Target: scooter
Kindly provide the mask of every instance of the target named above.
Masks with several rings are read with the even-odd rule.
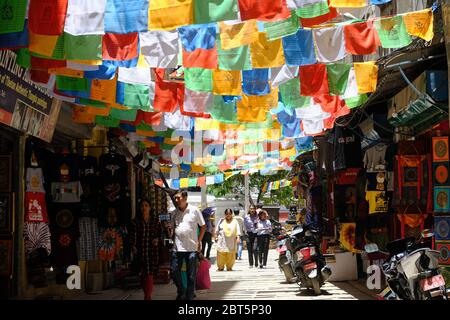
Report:
[[[285,240],[284,245],[286,249],[283,248],[283,243],[279,243],[280,251],[279,265],[285,275],[288,282],[296,281],[301,287],[309,288],[314,290],[315,294],[319,295],[321,292],[321,287],[331,274],[331,269],[325,263],[325,259],[320,250],[320,241],[319,230],[315,229],[308,225],[296,225],[291,233],[284,236],[280,236],[280,241]]]
[[[430,241],[434,235],[428,230],[424,230],[421,235],[420,239],[416,241],[415,237],[410,237],[393,241],[387,244],[387,248],[389,252],[389,256],[382,266],[383,273],[385,274],[388,286],[379,296],[384,299],[395,300],[430,300],[434,299],[447,300],[450,289],[446,289],[445,281],[439,270],[439,252],[430,248]],[[365,251],[372,252],[378,249],[376,245],[371,244],[371,248]]]

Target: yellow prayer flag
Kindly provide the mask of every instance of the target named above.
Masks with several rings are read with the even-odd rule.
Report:
[[[213,70],[213,93],[217,95],[223,95],[240,96],[242,93],[241,72],[238,70],[234,71],[218,70]]]
[[[79,70],[75,70],[66,68],[51,68],[53,69],[48,69],[48,73],[58,75],[71,77],[76,78],[83,78],[84,76],[84,72]]]
[[[195,131],[210,130],[219,130],[220,126],[220,122],[216,120],[211,119],[199,118],[196,117],[195,120]]]
[[[258,41],[251,44],[250,47],[252,66],[254,68],[271,68],[280,67],[285,64],[285,60],[281,38],[273,41],[268,41],[264,32],[258,33]]]
[[[250,44],[258,40],[258,26],[256,20],[249,20],[242,23],[232,24],[228,24],[223,22],[219,22],[220,37],[221,45],[223,50],[228,50],[242,46]]]
[[[144,55],[140,54],[139,53],[139,58],[137,63],[137,67],[142,68],[150,68],[150,67],[146,61]]]
[[[181,178],[180,181],[180,188],[186,188],[188,187],[188,183],[189,179],[187,178]]]
[[[107,80],[93,79],[92,81],[90,97],[91,99],[100,101],[104,102],[115,103],[116,99],[117,76],[111,80]]]
[[[36,53],[42,55],[50,57],[52,56],[58,40],[58,36],[41,35],[35,34],[30,31],[29,32],[29,48],[30,52]]]
[[[281,159],[288,158],[294,156],[296,156],[296,151],[295,147],[293,148],[292,148],[285,150],[280,150],[280,157]]]
[[[156,136],[156,132],[152,130],[146,130],[136,129],[136,134],[141,136],[150,137],[154,137]]]
[[[205,170],[206,169],[202,166],[197,165],[193,164],[191,164],[191,172],[196,173],[203,173]]]
[[[375,91],[377,86],[378,72],[378,66],[373,62],[365,62],[363,63],[354,63],[354,67],[358,89],[358,93],[361,94],[366,93],[370,93]]]
[[[193,9],[193,0],[151,0],[149,5],[148,24],[149,30],[172,30],[178,27],[194,24]]]
[[[68,61],[79,64],[83,64],[93,66],[98,65],[102,65],[102,60],[66,60]]]
[[[411,35],[419,37],[427,41],[431,41],[434,36],[434,22],[433,14],[430,7],[430,9],[423,10],[415,12],[408,13],[403,16],[403,20],[406,26],[408,33]]]
[[[357,8],[366,7],[367,5],[367,0],[331,0],[330,2],[330,6],[337,8]]]
[[[144,140],[143,143],[147,149],[148,148],[154,147],[158,144],[154,142],[153,141],[145,140]]]

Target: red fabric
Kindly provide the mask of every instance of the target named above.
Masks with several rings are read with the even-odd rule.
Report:
[[[173,82],[164,81],[164,75],[165,69],[155,69],[156,80],[155,83],[155,93],[154,108],[156,111],[167,112],[174,112],[178,104],[178,94],[182,95],[178,91],[178,84]]]
[[[108,33],[102,36],[102,58],[105,60],[130,60],[138,57],[138,34],[136,31],[135,33],[119,34],[114,34]]]
[[[144,300],[151,300],[153,289],[153,276],[151,275],[146,275],[142,277],[141,282],[143,288],[144,294]]]
[[[30,77],[32,81],[39,83],[43,83],[47,84],[50,78],[50,75],[47,70],[38,70],[30,69]]]
[[[286,0],[238,0],[241,17],[241,21],[255,19],[262,21],[280,20],[290,18],[290,12],[287,6]]]
[[[364,55],[376,53],[377,45],[375,36],[376,32],[372,22],[362,22],[344,26],[344,32],[346,51],[351,54],[356,55]]]
[[[327,94],[329,94],[329,90],[327,72],[325,64],[314,64],[310,65],[300,66],[299,77],[300,75],[300,92],[302,96],[317,96]]]
[[[143,120],[146,124],[151,125],[159,126],[161,123],[162,113],[160,112],[146,112],[140,111],[141,114],[143,114]]]
[[[25,217],[25,221],[30,222],[49,222],[48,218],[45,197],[45,193],[41,192],[26,192],[25,197],[25,210],[26,212]]]
[[[33,33],[41,35],[60,35],[63,33],[67,9],[68,0],[30,0],[28,17],[29,29]]]
[[[336,182],[336,184],[341,185],[352,185],[356,184],[356,181],[359,173],[361,169],[359,168],[349,168],[344,171],[337,173]]]
[[[338,15],[336,8],[333,7],[329,5],[329,13],[317,17],[311,18],[302,18],[300,19],[302,27],[306,28],[321,24],[331,20],[337,17]],[[330,1],[327,2],[330,3]]]
[[[153,155],[161,155],[162,153],[161,148],[160,150],[159,144],[150,148],[149,149],[150,154]]]
[[[46,70],[54,68],[65,68],[66,66],[66,61],[64,60],[58,60],[42,58],[31,56],[31,69],[40,70]]]
[[[198,186],[205,186],[206,184],[206,177],[204,176],[200,177],[199,176],[197,182]]]
[[[196,68],[213,69],[217,69],[218,65],[218,56],[217,45],[212,49],[205,49],[199,48],[191,52],[188,52],[183,49],[182,54],[183,67],[188,68]]]

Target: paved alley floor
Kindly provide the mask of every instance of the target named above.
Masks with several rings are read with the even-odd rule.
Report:
[[[249,268],[247,251],[243,251],[243,259],[236,261],[233,271],[217,271],[217,267],[214,263],[215,257],[211,259],[212,267],[211,265],[210,273],[212,284],[209,290],[196,291],[196,300],[357,300],[361,299],[366,300],[374,299],[374,293],[368,291],[361,283],[355,282],[336,282],[332,283],[326,282],[322,289],[321,295],[317,296],[311,291],[304,289],[300,290],[298,285],[286,283],[283,275],[278,267],[276,259],[278,253],[274,250],[270,250],[269,254],[268,265],[266,269]],[[143,291],[138,289],[130,290],[112,289],[103,291],[97,294],[86,294],[77,298],[84,300],[84,299],[95,300],[99,299],[106,300],[143,300]],[[169,284],[155,285],[153,297],[154,300],[174,300],[176,296],[176,289],[174,284]]]

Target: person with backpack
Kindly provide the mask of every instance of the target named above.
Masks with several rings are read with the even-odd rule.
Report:
[[[217,247],[217,261],[218,271],[223,271],[226,266],[227,271],[232,271],[236,258],[236,252],[238,243],[239,245],[241,232],[239,227],[239,223],[234,218],[232,209],[225,209],[225,218],[220,220],[215,230]]]

